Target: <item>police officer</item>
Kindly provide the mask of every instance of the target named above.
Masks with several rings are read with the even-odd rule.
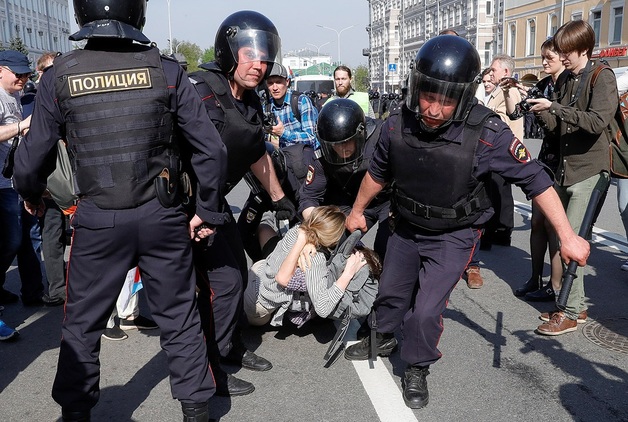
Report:
[[[63,421],[89,421],[91,409],[99,400],[99,359],[100,339],[129,269],[139,265],[151,312],[161,331],[161,343],[168,356],[172,393],[181,403],[185,421],[208,421],[207,402],[215,391],[195,299],[195,286],[190,239],[211,236],[214,226],[224,223],[224,215],[219,212],[219,190],[225,167],[226,152],[193,87],[177,62],[160,54],[141,31],[145,21],[146,0],[74,0],[75,15],[81,29],[69,38],[74,41],[88,39],[84,50],[74,50],[56,58],[54,64],[42,77],[29,133],[18,149],[15,158],[15,183],[31,214],[42,214],[41,196],[46,186],[46,177],[54,167],[54,153],[59,139],[67,139],[81,198],[73,219],[74,232],[72,254],[68,270],[67,297],[57,373],[53,386],[52,397],[61,405]],[[176,194],[179,168],[178,148],[185,142],[195,151],[190,163],[198,175],[196,214],[189,221]],[[175,128],[182,137],[174,137]]]
[[[328,104],[322,109],[317,122],[317,134],[321,147],[321,153],[317,157],[312,153],[305,156],[308,172],[299,196],[299,211],[305,219],[317,205],[336,205],[348,215],[359,188],[360,183],[369,166],[381,131],[382,120],[366,119],[362,108],[355,102],[349,99],[337,99]],[[390,189],[385,189],[376,196],[365,211],[368,230],[379,221],[378,231],[374,243],[374,249],[383,260],[386,247],[386,241],[390,233],[388,222],[390,203]]]
[[[378,333],[346,349],[345,358],[352,360],[369,359],[371,342],[375,342],[375,353],[386,357],[398,346],[393,332],[401,325],[404,341],[400,356],[408,365],[402,381],[404,401],[409,408],[421,408],[428,404],[429,396],[426,380],[430,365],[438,361],[441,355],[437,347],[442,331],[442,315],[450,294],[470,258],[479,236],[479,227],[493,214],[482,185],[490,172],[496,172],[520,186],[549,219],[561,241],[561,255],[565,261],[574,260],[584,266],[589,253],[588,243],[573,232],[562,209],[551,178],[542,165],[532,159],[524,146],[499,118],[473,98],[480,69],[479,55],[472,45],[461,37],[445,35],[429,39],[418,52],[411,72],[407,102],[386,122],[369,168],[347,221],[349,230],[365,229],[364,211],[372,198],[385,186],[394,182],[392,200],[396,221],[395,229],[388,242],[387,254],[371,324]]]
[[[250,177],[252,173],[247,173],[245,179],[250,188],[250,193],[240,213],[237,224],[240,235],[247,254],[254,262],[266,258],[274,247],[277,242],[267,242],[263,248],[260,245],[260,241],[258,237],[258,229],[265,213],[273,210],[271,198],[256,178]],[[307,160],[315,154],[311,146],[303,143],[298,143],[275,150],[270,154],[277,177],[286,196],[296,208],[299,203],[300,190],[306,178],[308,171]],[[297,223],[300,219],[296,216],[289,223],[289,227]]]
[[[215,124],[228,151],[228,158],[226,182],[222,192],[225,196],[238,183],[250,169],[270,196],[273,207],[281,219],[292,219],[296,214],[295,207],[285,195],[277,179],[270,157],[267,153],[264,139],[262,106],[255,89],[269,72],[280,51],[280,41],[276,27],[268,18],[254,11],[241,11],[228,16],[219,27],[215,40],[215,61],[200,66],[203,70],[190,75],[211,119]],[[235,331],[237,322],[241,315],[244,286],[248,276],[248,267],[242,243],[232,215],[230,221],[218,231],[211,246],[203,250],[197,250],[196,265],[205,280],[199,280],[199,306],[204,329],[207,338],[215,337],[218,350],[208,350],[217,385],[217,394],[234,396],[252,393],[253,385],[224,372],[218,364],[219,360],[235,363],[252,370],[265,371],[272,368],[272,364],[244,347]],[[226,211],[230,212],[227,200],[223,197]]]

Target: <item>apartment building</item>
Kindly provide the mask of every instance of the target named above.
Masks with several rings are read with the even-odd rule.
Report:
[[[516,73],[520,76],[530,73],[543,77],[540,53],[540,45],[566,21],[576,19],[586,19],[594,28],[596,35],[596,47],[593,57],[604,57],[612,67],[628,66],[628,45],[624,18],[625,0],[414,0],[367,0],[369,5],[369,23],[366,29],[369,34],[369,47],[363,51],[369,58],[369,74],[372,88],[384,92],[399,92],[410,69],[410,65],[420,47],[428,40],[446,29],[452,29],[470,41],[478,49],[483,67],[490,65],[493,55],[504,52],[514,57],[516,64]]]
[[[70,20],[68,0],[0,0],[0,46],[7,48],[12,40],[19,37],[29,51],[28,57],[34,64],[43,52],[50,51],[66,52],[72,49],[71,43],[68,39],[70,32]]]
[[[506,0],[506,17],[504,23],[505,52],[515,58],[516,66],[516,72],[521,76],[531,73],[539,77],[543,76],[540,53],[540,46],[548,37],[552,36],[561,25],[570,20],[586,20],[593,27],[596,37],[596,44],[593,54],[594,58],[605,58],[613,68],[628,66],[628,41],[624,16],[626,5],[625,0],[598,0],[572,1],[564,0],[560,1],[544,0],[536,1]]]

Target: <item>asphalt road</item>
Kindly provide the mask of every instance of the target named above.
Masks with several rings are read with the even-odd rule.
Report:
[[[354,363],[341,358],[330,368],[324,368],[322,358],[335,331],[333,322],[309,323],[301,329],[290,326],[277,330],[267,328],[245,330],[245,341],[255,351],[273,362],[275,368],[262,374],[232,367],[227,370],[255,384],[257,390],[249,396],[230,398],[214,397],[210,403],[212,417],[224,422],[317,421],[507,421],[518,420],[584,421],[628,421],[628,341],[615,344],[615,350],[589,339],[584,333],[602,333],[607,341],[628,336],[628,273],[620,271],[619,267],[628,253],[624,232],[617,214],[613,185],[596,226],[586,278],[590,322],[574,333],[551,338],[535,334],[539,313],[552,309],[552,304],[526,302],[513,296],[512,290],[528,279],[530,273],[528,204],[516,188],[518,203],[512,247],[495,246],[481,255],[485,285],[481,290],[469,290],[463,281],[454,289],[444,320],[445,330],[439,345],[444,357],[432,366],[428,381],[431,401],[426,408],[414,411],[406,409],[401,398],[400,382],[405,366],[397,353],[373,363],[363,362]],[[63,308],[27,308],[16,304],[6,306],[2,318],[21,332],[20,340],[13,342],[0,342],[0,421],[54,421],[60,418],[60,409],[50,396],[57,359]],[[130,332],[128,340],[117,342],[103,340],[101,354],[102,373],[100,402],[92,411],[92,421],[181,421],[179,403],[171,398],[165,354],[161,351],[157,332]],[[19,279],[14,266],[8,274],[7,288],[19,292]],[[243,202],[246,190],[240,185],[231,195],[231,203],[238,206]],[[527,140],[528,147],[533,151],[539,141]],[[356,327],[352,326],[348,337],[353,338]],[[148,311],[142,299],[143,314]],[[370,233],[366,243],[373,241]]]

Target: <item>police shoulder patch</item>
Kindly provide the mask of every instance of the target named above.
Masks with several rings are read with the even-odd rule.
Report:
[[[518,161],[522,163],[526,163],[531,161],[531,157],[527,149],[523,143],[519,139],[515,137],[511,143],[509,150],[512,156]]]
[[[308,171],[306,177],[305,183],[308,185],[310,185],[313,181],[315,173],[315,170],[313,166],[311,165],[308,166]]]

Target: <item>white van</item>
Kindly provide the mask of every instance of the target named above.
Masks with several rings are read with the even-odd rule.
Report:
[[[293,78],[291,84],[291,88],[296,91],[302,92],[313,91],[317,93],[325,93],[330,94],[334,89],[334,81],[332,76],[324,75],[305,75],[303,76],[298,76]]]

